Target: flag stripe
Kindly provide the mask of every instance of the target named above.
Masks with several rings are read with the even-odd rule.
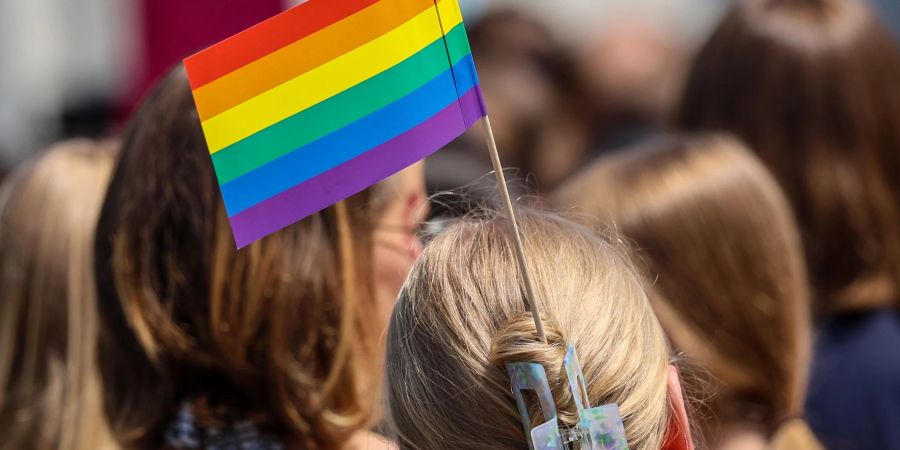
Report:
[[[480,102],[481,94],[477,85],[461,98],[407,132],[333,169],[281,193],[230,218],[232,229],[238,249],[276,231],[348,197],[422,159],[446,145],[483,116],[477,112],[481,107],[471,107]]]
[[[201,120],[206,120],[264,92],[278,86],[373,40],[400,26],[424,11],[434,9],[434,0],[381,0],[375,4],[332,25],[254,61],[195,90],[194,96]]]
[[[268,54],[320,30],[377,2],[379,0],[310,0],[258,24],[186,59],[185,66],[190,76],[192,90],[198,88]]]
[[[346,91],[260,131],[222,150],[211,154],[220,185],[226,183],[258,167],[340,129],[372,113],[409,94],[446,70],[449,64],[443,39],[438,39],[426,48],[394,67]],[[463,25],[459,25],[446,36],[452,50],[450,60],[455,64],[470,53]]]
[[[239,105],[202,123],[210,152],[213,153],[258,131],[312,106],[366,80],[403,61],[442,36],[437,17],[433,10],[429,10],[388,33],[338,58]],[[454,26],[462,22],[458,15],[456,20],[446,19]],[[444,0],[441,4],[451,2]]]
[[[442,73],[414,92],[378,111],[320,139],[257,168],[221,186],[223,196],[228,214],[233,215],[283,191],[347,161],[405,132],[458,100],[457,88],[450,68]],[[475,85],[472,79],[456,79],[456,83],[467,83],[466,91]],[[467,56],[459,65],[466,65]]]
[[[445,1],[443,6],[437,9],[439,14],[439,18],[443,31],[448,54],[453,61],[454,76],[468,77],[474,80],[474,84],[478,85],[478,79],[477,72],[473,59],[468,66],[457,67],[456,62],[455,55],[472,53],[464,25],[461,23],[453,27],[448,26],[446,17],[450,17],[450,23],[456,17],[463,17],[458,0]],[[483,115],[486,115],[483,99],[480,95],[479,90],[479,107]],[[458,94],[461,99],[466,92],[460,86],[458,86]]]

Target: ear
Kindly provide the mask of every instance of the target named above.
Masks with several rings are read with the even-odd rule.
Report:
[[[692,438],[679,376],[677,368],[670,364],[667,369],[667,382],[671,405],[671,415],[669,421],[665,440],[661,450],[694,450],[694,446]]]

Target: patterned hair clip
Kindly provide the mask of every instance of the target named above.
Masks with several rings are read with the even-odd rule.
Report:
[[[569,343],[564,361],[564,368],[577,409],[579,422],[576,427],[560,430],[557,413],[544,366],[534,363],[511,363],[507,365],[511,381],[512,392],[516,400],[530,450],[628,450],[623,424],[617,405],[611,404],[591,408],[581,367],[573,345]],[[539,425],[532,428],[532,421],[523,394],[526,389],[534,391],[539,401],[544,421]]]

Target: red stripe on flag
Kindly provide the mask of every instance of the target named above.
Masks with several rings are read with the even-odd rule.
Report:
[[[184,63],[188,73],[192,90],[198,88],[285,46],[304,38],[370,6],[379,0],[310,0],[277,15],[202,51],[186,59]]]

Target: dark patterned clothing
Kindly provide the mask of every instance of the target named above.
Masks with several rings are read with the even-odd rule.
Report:
[[[228,420],[219,418],[214,418],[204,401],[189,401],[183,403],[175,419],[168,427],[165,433],[165,443],[167,448],[179,450],[197,449],[202,450],[285,450],[284,446],[276,439],[263,433],[258,422],[251,419]]]

